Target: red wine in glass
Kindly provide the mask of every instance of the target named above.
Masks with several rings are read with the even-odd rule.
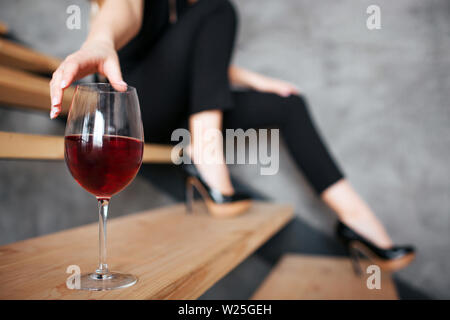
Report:
[[[128,287],[133,285],[138,281],[137,277],[131,274],[111,271],[106,261],[107,245],[107,220],[109,204],[112,196],[125,188],[135,177],[142,163],[144,142],[143,128],[136,89],[130,86],[124,91],[117,91],[108,83],[86,83],[77,85],[73,98],[66,125],[65,136],[65,159],[70,172],[77,182],[86,190],[96,196],[98,201],[99,229],[99,260],[98,267],[94,272],[82,274],[80,278],[80,289],[101,291]]]
[[[96,196],[98,199],[109,198],[123,189],[134,179],[140,167],[142,160],[144,142],[135,138],[127,137],[106,135],[95,137],[91,134],[86,135],[69,135],[65,137],[65,157],[67,165],[74,179],[85,189]]]

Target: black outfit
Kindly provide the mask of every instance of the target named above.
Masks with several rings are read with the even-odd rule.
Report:
[[[146,142],[169,143],[173,129],[186,126],[189,115],[200,111],[218,109],[223,111],[224,116],[223,125],[224,129],[243,128],[278,127],[296,162],[318,194],[343,177],[341,172],[324,145],[309,115],[304,97],[293,95],[286,98],[270,93],[230,90],[228,70],[234,44],[237,20],[236,12],[228,0],[201,0],[191,5],[185,0],[177,0],[177,23],[169,23],[169,0],[147,0],[144,6],[144,18],[142,27],[138,35],[125,47],[119,52],[124,78],[127,83],[137,88],[140,99]]]

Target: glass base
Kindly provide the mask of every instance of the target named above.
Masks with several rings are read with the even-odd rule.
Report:
[[[128,274],[124,274],[116,272],[109,272],[106,274],[99,274],[94,272],[94,273],[85,274],[81,275],[80,282],[80,289],[83,290],[102,291],[123,288],[129,287],[135,284],[138,279],[134,275]]]

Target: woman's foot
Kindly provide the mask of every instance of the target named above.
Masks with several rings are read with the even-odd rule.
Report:
[[[225,195],[216,189],[211,187],[204,179],[198,170],[196,164],[185,164],[183,167],[185,171],[187,179],[186,180],[186,200],[187,212],[192,212],[194,197],[194,188],[199,192],[210,214],[218,218],[230,218],[238,216],[248,210],[251,205],[251,197],[245,193],[234,192],[230,195]]]
[[[377,246],[372,242],[342,222],[338,222],[336,229],[336,235],[343,243],[347,248],[352,258],[352,263],[355,273],[359,275],[363,273],[359,258],[361,254],[380,267],[385,271],[393,272],[406,267],[415,259],[415,248],[409,245],[397,246],[393,246],[389,248],[381,248]]]
[[[383,225],[378,219],[374,213],[360,197],[346,180],[342,179],[326,189],[321,195],[321,197],[327,205],[337,213],[339,220],[359,234],[377,246],[384,249],[391,248],[393,244]]]
[[[234,194],[234,189],[232,185],[228,168],[224,161],[209,164],[202,161],[198,161],[188,147],[188,154],[191,158],[201,176],[208,185],[213,189],[217,190],[223,194],[228,196]]]
[[[352,229],[356,232],[370,241],[379,247],[385,249],[391,248],[393,245],[392,241],[386,231],[384,227],[375,215],[369,214],[363,212],[358,214],[345,216],[339,220]]]
[[[241,193],[236,193],[232,185],[229,172],[224,159],[223,149],[222,122],[222,112],[218,110],[211,110],[194,114],[190,117],[189,122],[191,137],[191,144],[186,150],[194,165],[189,165],[185,167],[188,175],[186,186],[186,196],[188,212],[192,210],[193,194],[194,187],[198,190],[202,196],[210,213],[214,216],[220,218],[228,218],[237,216],[247,211],[251,205],[251,199],[247,194]]]
[[[223,138],[221,130],[222,126],[222,112],[218,110],[209,110],[192,115],[189,121],[191,137],[191,144],[186,150],[204,180],[210,187],[219,191],[224,195],[230,195],[234,194],[234,189],[231,182],[229,171],[224,159],[223,148]]]

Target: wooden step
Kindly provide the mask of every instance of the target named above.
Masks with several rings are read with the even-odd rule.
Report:
[[[136,274],[139,278],[137,284],[129,288],[100,292],[66,289],[66,280],[69,275],[65,272],[69,265],[78,265],[83,273],[95,270],[98,257],[98,228],[96,224],[89,225],[0,247],[0,299],[193,299],[198,297],[241,262],[279,230],[293,217],[291,206],[256,201],[248,213],[233,219],[216,219],[209,216],[200,205],[196,205],[194,214],[187,215],[182,204],[112,219],[108,226],[108,258],[111,269]],[[95,201],[93,200],[92,214],[95,215]],[[110,206],[114,211],[114,198]]]
[[[0,64],[6,66],[32,72],[37,72],[46,74],[50,74],[54,72],[60,64],[62,60],[41,53],[21,45],[13,42],[9,40],[0,38]],[[0,23],[0,34],[5,34],[8,30],[7,26]]]
[[[8,33],[9,29],[7,24],[1,21],[0,22],[0,35],[6,35]]]
[[[50,112],[51,103],[49,89],[49,83],[50,79],[32,74],[27,72],[14,69],[4,66],[0,66],[0,104],[15,106],[35,110]],[[74,92],[74,87],[70,87],[64,90],[62,109],[62,114],[67,114],[69,109]]]
[[[57,160],[64,160],[64,138],[59,136],[39,135],[10,132],[4,132],[0,131],[0,159]],[[168,145],[150,144],[145,144],[144,148],[143,163],[171,163],[171,155],[172,147]]]
[[[279,262],[252,297],[255,300],[298,300],[302,299],[325,300],[331,299],[346,300],[363,300],[382,299],[391,300],[398,299],[396,290],[390,275],[385,273],[381,273],[381,289],[368,289],[367,284],[367,279],[372,274],[365,274],[358,276],[354,273],[349,259],[342,257],[312,256],[289,254],[282,257],[281,261]]]

